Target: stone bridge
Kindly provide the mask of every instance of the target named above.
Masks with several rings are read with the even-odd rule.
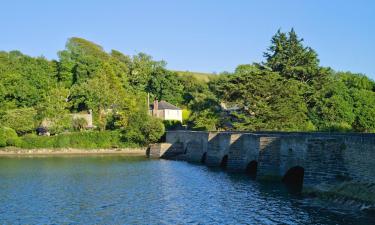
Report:
[[[232,172],[243,172],[259,179],[265,179],[279,180],[296,186],[313,187],[331,187],[344,182],[359,183],[373,187],[375,183],[375,134],[345,133],[316,133],[282,132],[261,132],[257,133],[235,132],[211,132],[189,131],[169,131],[166,135],[167,148],[160,152],[167,153],[165,158],[172,155],[190,162],[203,163],[209,166],[220,166]],[[156,154],[159,158],[164,156]]]

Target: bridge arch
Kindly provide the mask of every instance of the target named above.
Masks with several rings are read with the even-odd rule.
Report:
[[[297,193],[302,191],[304,176],[304,168],[301,166],[295,166],[291,168],[285,173],[285,174],[282,179],[282,181],[287,187],[291,192]]]
[[[247,173],[250,177],[254,178],[256,177],[258,162],[255,160],[253,160],[249,162],[246,167],[246,175]]]
[[[198,140],[190,140],[186,142],[185,152],[185,156],[187,156],[187,161],[196,163],[200,163],[205,152],[203,144]]]
[[[201,161],[199,161],[203,164],[205,164],[207,156],[207,152],[204,152],[201,158]]]
[[[228,154],[224,155],[221,161],[220,166],[221,167],[225,169],[227,168],[228,160],[228,155],[226,155]]]

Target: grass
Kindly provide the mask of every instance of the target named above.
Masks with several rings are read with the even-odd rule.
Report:
[[[216,78],[218,75],[211,73],[192,72],[188,71],[174,71],[180,76],[191,76],[200,81],[206,82],[207,83],[212,80]]]

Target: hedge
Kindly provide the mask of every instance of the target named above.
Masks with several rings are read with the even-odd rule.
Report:
[[[16,146],[23,148],[106,148],[129,147],[136,147],[137,145],[133,143],[127,143],[122,140],[120,132],[116,131],[91,131],[89,132],[76,132],[61,134],[53,136],[38,136],[34,134],[29,134],[24,136],[20,138],[20,143]]]

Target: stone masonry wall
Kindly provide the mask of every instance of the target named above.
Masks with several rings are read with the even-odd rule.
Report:
[[[227,169],[240,172],[245,170],[248,163],[254,160],[258,162],[257,175],[257,179],[268,178],[281,179],[292,168],[298,166],[304,168],[304,186],[331,185],[336,185],[346,181],[369,184],[375,184],[375,134],[308,133],[266,132],[255,133],[237,132],[203,132],[181,131],[172,131],[167,133],[167,142],[171,143],[180,142],[183,149],[187,161],[196,162],[200,162],[204,153],[207,153],[206,165],[211,166],[219,166],[224,156],[228,155]]]

